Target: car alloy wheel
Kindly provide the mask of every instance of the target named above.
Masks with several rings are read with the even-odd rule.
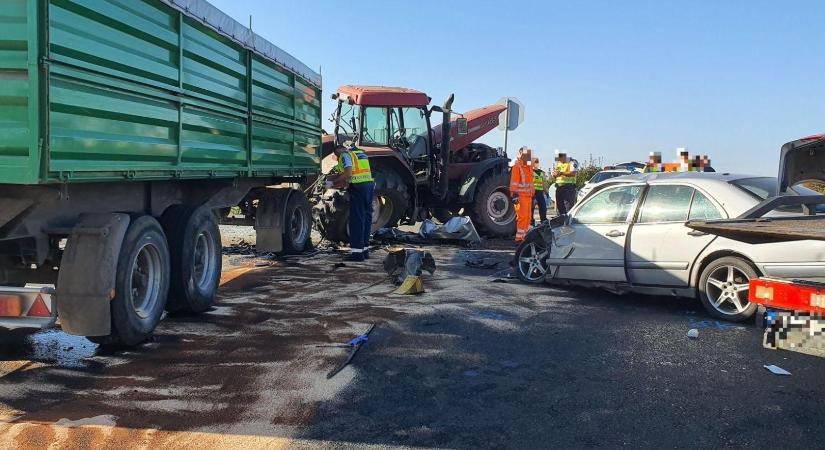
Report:
[[[746,311],[749,305],[748,297],[750,277],[740,269],[736,267],[728,265],[724,265],[715,269],[708,277],[705,288],[708,299],[711,305],[720,312],[727,315],[740,314]]]
[[[545,276],[548,267],[547,264],[548,251],[546,246],[539,242],[534,241],[527,243],[522,248],[518,255],[518,268],[523,278],[527,281],[534,282],[539,281]]]

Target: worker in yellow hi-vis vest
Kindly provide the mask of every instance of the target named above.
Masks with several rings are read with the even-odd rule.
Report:
[[[349,217],[349,229],[351,248],[351,253],[345,260],[352,261],[362,261],[369,258],[369,241],[371,233],[373,210],[374,183],[367,154],[355,146],[338,145],[334,151],[339,160],[335,170],[338,174],[330,187],[346,188],[350,198]]]
[[[557,156],[555,166],[552,172],[556,186],[556,206],[559,215],[567,214],[577,202],[577,188],[576,183],[578,167],[578,163],[564,152],[560,152],[556,151]]]

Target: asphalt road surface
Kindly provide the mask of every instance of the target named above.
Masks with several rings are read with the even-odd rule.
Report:
[[[469,448],[782,446],[792,448],[819,448],[825,425],[825,359],[763,348],[759,329],[715,321],[705,314],[698,302],[659,297],[617,296],[602,292],[494,282],[495,269],[472,269],[464,261],[483,256],[509,261],[511,249],[471,251],[448,247],[433,247],[439,270],[425,278],[425,295],[398,296],[381,268],[382,250],[367,263],[334,268],[341,256],[324,252],[309,258],[272,261],[237,255],[228,257],[218,306],[202,317],[167,317],[158,328],[154,341],[132,350],[102,349],[86,340],[56,331],[5,338],[0,353],[0,448],[241,448],[416,447]],[[365,332],[373,323],[376,327],[350,365],[329,380],[327,374],[346,359],[349,349],[338,346]],[[762,366],[773,363],[793,373],[789,376],[773,375]],[[698,340],[685,336],[690,328],[700,329]]]

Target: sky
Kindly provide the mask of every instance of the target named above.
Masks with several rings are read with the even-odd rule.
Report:
[[[525,121],[509,135],[510,155],[522,144],[533,148],[546,166],[555,149],[563,149],[581,162],[600,157],[604,164],[645,160],[651,151],[662,151],[664,161],[675,161],[677,147],[709,155],[717,171],[776,175],[781,144],[825,129],[825,1],[698,0],[622,1],[484,1],[304,0],[300,1],[210,0],[213,4],[245,25],[252,14],[253,30],[310,66],[322,71],[324,87],[324,128],[331,131],[328,119],[334,104],[328,97],[343,84],[372,84],[409,87],[428,93],[438,105],[451,93],[455,93],[454,109],[462,112],[497,102],[503,96],[517,97],[525,106]],[[494,146],[503,146],[503,132],[494,130],[479,140]]]

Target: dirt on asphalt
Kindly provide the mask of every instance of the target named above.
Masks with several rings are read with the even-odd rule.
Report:
[[[705,315],[698,302],[669,298],[613,295],[591,290],[567,290],[494,280],[496,271],[506,268],[513,249],[508,243],[479,250],[429,246],[439,267],[433,276],[424,275],[426,293],[418,296],[398,296],[380,264],[386,252],[378,250],[369,262],[340,264],[339,253],[287,258],[254,257],[237,252],[226,256],[219,301],[213,310],[199,317],[165,317],[153,341],[134,349],[102,349],[83,338],[52,330],[28,336],[6,336],[0,350],[0,448],[272,448],[367,447],[514,448],[604,446],[663,447],[767,446],[781,434],[785,447],[815,446],[823,428],[822,384],[825,360],[811,356],[762,349],[759,329],[716,321]],[[366,331],[374,323],[376,327],[351,364],[329,380],[326,375],[345,360],[350,349],[340,346]],[[502,260],[499,270],[466,267],[467,259]],[[777,364],[793,373],[785,378],[768,373],[762,364]],[[699,339],[686,338],[689,328],[699,328]]]

